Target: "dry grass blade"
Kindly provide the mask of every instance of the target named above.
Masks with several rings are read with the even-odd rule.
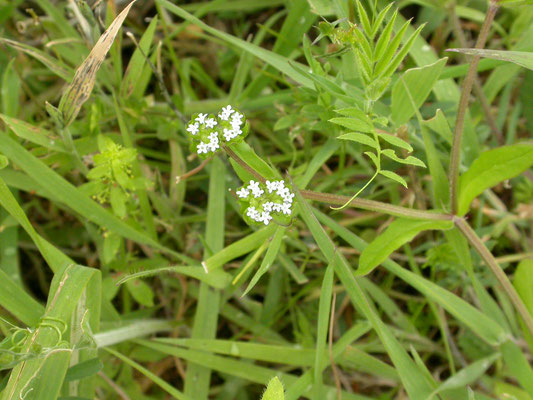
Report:
[[[136,0],[133,0],[115,19],[108,28],[101,36],[96,44],[93,48],[88,56],[77,70],[73,80],[63,95],[60,102],[59,109],[63,116],[65,125],[68,126],[76,117],[81,107],[89,97],[92,91],[96,79],[96,75],[107,54],[113,43],[115,38],[129,11]]]

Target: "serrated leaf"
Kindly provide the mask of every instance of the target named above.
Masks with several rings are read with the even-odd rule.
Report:
[[[397,126],[407,123],[416,111],[413,107],[413,102],[417,108],[420,108],[431,92],[432,89],[442,72],[447,61],[447,58],[443,58],[434,63],[418,68],[413,68],[406,71],[393,87],[392,92],[391,103],[392,119]],[[406,87],[410,90],[408,94]]]
[[[370,137],[365,134],[357,132],[351,132],[338,136],[337,139],[346,140],[352,141],[367,145],[377,149],[378,147],[373,138]]]
[[[331,122],[349,129],[360,132],[371,133],[374,131],[374,128],[370,122],[362,119],[343,117],[336,117],[328,120]]]
[[[273,377],[269,382],[266,389],[262,397],[262,400],[285,400],[283,384],[281,382],[278,377]]]
[[[413,219],[399,218],[390,224],[388,228],[368,245],[361,254],[357,273],[361,275],[366,275],[388,258],[390,254],[406,243],[410,242],[413,238],[421,232],[427,230],[441,230],[452,229],[454,225],[452,221],[417,220]]]
[[[501,182],[514,177],[522,173],[533,165],[533,144],[514,144],[516,145],[505,146],[487,151],[481,154],[472,164],[466,173],[461,176],[459,185],[458,214],[461,216],[466,214],[473,199],[487,189],[492,187]]]
[[[377,131],[377,135],[388,143],[394,146],[407,150],[408,152],[412,152],[413,150],[412,146],[408,143],[402,139],[396,136],[386,133]]]
[[[387,170],[380,170],[379,173],[384,176],[397,182],[401,184],[406,188],[408,187],[407,184],[407,183],[404,178],[394,172]]]
[[[399,163],[404,164],[412,165],[421,167],[426,168],[426,165],[419,159],[413,156],[408,156],[408,157],[404,159],[400,158],[396,155],[395,151],[391,149],[386,149],[381,151],[381,155],[382,154],[395,161]]]
[[[533,52],[510,51],[496,50],[481,49],[469,48],[458,48],[454,49],[449,49],[446,51],[461,53],[476,56],[511,62],[521,66],[528,69],[533,70]]]

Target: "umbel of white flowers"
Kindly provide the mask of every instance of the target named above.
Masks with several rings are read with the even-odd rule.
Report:
[[[275,215],[283,216],[286,220],[291,217],[294,195],[285,184],[284,180],[274,181],[266,181],[264,184],[253,180],[250,180],[248,185],[242,187],[235,193],[245,205],[245,214],[251,221],[268,225]]]
[[[215,116],[211,114],[201,113],[194,115],[190,121],[186,129],[193,142],[193,148],[198,154],[204,158],[212,153],[214,153],[220,149],[221,141],[225,141],[228,145],[245,136],[247,132],[244,115],[231,107],[231,105],[227,105]]]

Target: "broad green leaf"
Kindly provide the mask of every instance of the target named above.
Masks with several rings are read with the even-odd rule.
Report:
[[[394,150],[390,149],[386,149],[381,151],[381,155],[382,154],[391,159],[399,163],[417,166],[424,168],[426,168],[426,165],[419,159],[413,156],[409,156],[404,159],[401,158],[397,156]]]
[[[242,160],[266,179],[279,179],[279,175],[260,157],[255,152],[246,142],[242,142],[231,145],[231,150]],[[257,181],[257,178],[255,177],[232,159],[232,163],[243,182],[246,182],[252,179]]]
[[[446,118],[444,114],[441,109],[437,109],[434,117],[428,120],[423,121],[423,125],[427,126],[432,130],[440,135],[448,144],[452,145],[452,140],[453,134]]]
[[[421,232],[427,230],[445,230],[453,228],[453,221],[436,221],[405,219],[399,218],[389,225],[387,229],[369,244],[361,254],[359,262],[358,274],[363,275],[367,274],[389,257],[389,255],[404,244],[409,242],[417,235]]]
[[[284,400],[285,398],[284,393],[284,389],[283,385],[277,376],[272,378],[268,384],[266,389],[261,399],[262,400]]]
[[[389,170],[384,170],[382,169],[378,172],[382,175],[399,183],[405,187],[407,188],[408,187],[407,183],[404,178],[394,172]]]
[[[447,51],[457,52],[470,55],[488,58],[505,61],[511,62],[521,66],[528,69],[533,70],[533,52],[512,51],[494,50],[483,49],[465,48],[458,48],[454,49],[448,49]]]
[[[396,136],[386,133],[377,131],[377,135],[388,143],[394,146],[407,150],[408,152],[412,152],[413,150],[412,146],[408,143],[402,139]]]
[[[349,129],[360,132],[371,133],[374,131],[374,128],[370,122],[363,119],[356,118],[340,117],[336,117],[329,120],[331,122]]]
[[[6,310],[23,323],[28,326],[35,326],[44,312],[44,307],[23,290],[24,289],[2,270],[0,270],[0,306]]]
[[[412,98],[417,107],[420,108],[429,95],[435,83],[438,79],[447,61],[447,58],[443,58],[434,63],[421,67],[410,69],[405,72],[392,88],[392,104],[391,108],[392,112],[392,119],[397,126],[407,123],[411,117],[415,114],[412,103],[406,90],[404,84],[408,87]]]
[[[337,139],[353,141],[359,143],[370,146],[377,150],[378,148],[377,144],[373,138],[363,133],[357,132],[351,132],[349,133],[343,134],[337,137]]]
[[[147,307],[154,307],[154,293],[150,285],[143,281],[138,279],[136,280],[129,280],[126,282],[126,286],[129,292],[132,296],[138,303]]]
[[[504,146],[483,152],[472,164],[466,173],[461,176],[459,186],[458,215],[462,216],[466,214],[473,199],[485,190],[490,188],[501,182],[514,177],[522,173],[533,165],[533,144],[514,144],[516,145]]]
[[[523,388],[529,393],[533,393],[533,369],[524,352],[518,345],[511,340],[506,341],[508,342],[503,343],[500,349],[507,368],[511,376],[518,381]]]
[[[103,364],[99,358],[94,358],[78,363],[70,367],[67,371],[65,378],[65,382],[77,381],[91,376],[97,373],[103,369]]]

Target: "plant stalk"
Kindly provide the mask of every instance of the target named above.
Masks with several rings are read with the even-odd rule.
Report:
[[[479,56],[473,56],[466,76],[464,80],[460,97],[457,116],[454,133],[453,144],[451,154],[449,175],[450,187],[450,201],[452,214],[456,214],[458,207],[458,194],[459,168],[461,152],[461,145],[464,128],[465,117],[468,109],[468,103],[476,75],[477,68],[480,58]],[[475,47],[477,49],[482,49],[485,45],[491,25],[499,8],[499,4],[496,1],[492,0],[490,4],[479,34]]]
[[[471,227],[466,223],[464,219],[457,217],[453,217],[454,223],[482,258],[490,269],[522,318],[529,332],[533,335],[533,318],[520,297],[504,272],[501,268],[492,254],[487,248]]]

